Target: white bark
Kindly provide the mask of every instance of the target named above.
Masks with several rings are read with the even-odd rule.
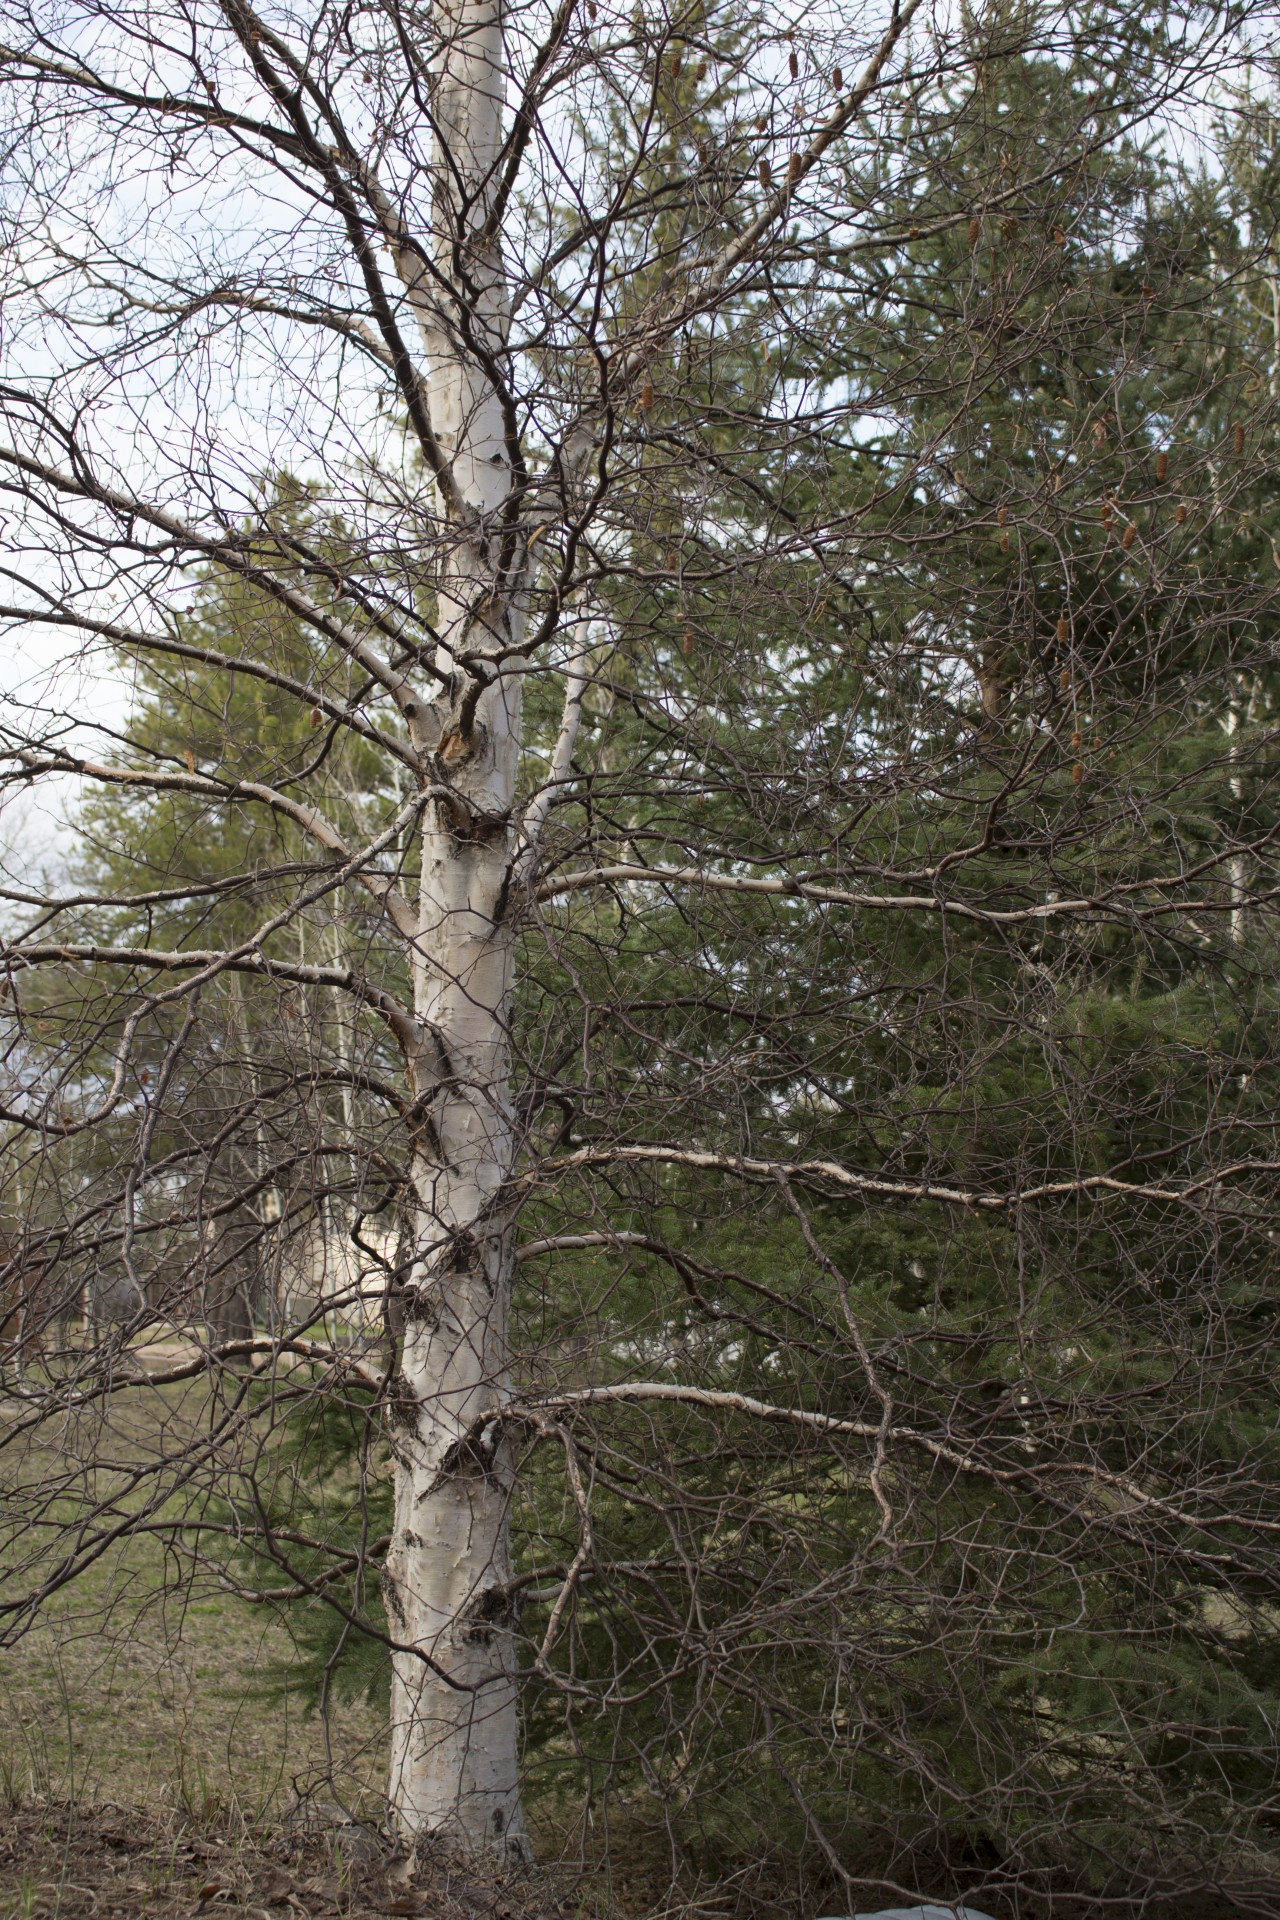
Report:
[[[396,1521],[386,1580],[392,1634],[410,1650],[394,1658],[390,1796],[403,1831],[520,1858],[529,1851],[519,1794],[508,1522],[511,1471],[496,1423],[492,1449],[463,1439],[509,1397],[507,1333],[512,1257],[504,1197],[513,1155],[507,1049],[513,954],[503,911],[510,867],[520,730],[520,681],[503,675],[494,657],[522,639],[523,547],[500,522],[513,482],[501,407],[489,370],[504,344],[507,308],[500,248],[484,231],[501,137],[504,61],[499,7],[490,0],[448,0],[440,8],[432,281],[417,273],[412,293],[430,358],[431,418],[453,480],[436,491],[451,537],[438,584],[439,665],[452,684],[437,706],[439,772],[452,794],[432,801],[426,814],[415,961],[415,1010],[435,1040],[421,1077],[438,1081],[413,1167],[419,1213],[419,1252],[407,1294],[400,1382],[407,1412],[397,1432]],[[476,699],[476,662],[488,685]]]

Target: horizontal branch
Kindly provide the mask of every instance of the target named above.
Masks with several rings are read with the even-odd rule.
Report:
[[[212,1364],[224,1364],[239,1358],[288,1356],[335,1367],[374,1392],[381,1392],[385,1384],[384,1375],[350,1353],[328,1344],[288,1337],[254,1336],[228,1341],[203,1349],[189,1360],[167,1369],[148,1372],[146,1384],[157,1387],[192,1379]]]
[[[878,1442],[882,1439],[907,1445],[960,1470],[1002,1484],[1035,1483],[1063,1476],[1087,1479],[1112,1492],[1120,1493],[1136,1507],[1157,1512],[1184,1527],[1204,1532],[1227,1526],[1264,1534],[1280,1534],[1280,1522],[1234,1513],[1195,1515],[1143,1487],[1126,1475],[1112,1472],[1092,1462],[1054,1460],[1005,1468],[913,1427],[856,1419],[770,1403],[742,1393],[670,1382],[621,1382],[572,1390],[528,1401],[514,1401],[498,1412],[485,1415],[482,1426],[498,1419],[536,1423],[548,1414],[562,1414],[594,1405],[661,1403],[685,1404],[713,1411],[737,1412],[772,1423],[789,1425],[834,1437],[845,1436]]]
[[[246,1359],[277,1359],[286,1356],[333,1368],[354,1378],[359,1385],[381,1395],[387,1380],[353,1352],[328,1344],[290,1335],[242,1337],[197,1347],[195,1353],[165,1369],[146,1369],[135,1350],[136,1370],[124,1371],[114,1363],[120,1356],[112,1349],[112,1363],[103,1374],[68,1391],[58,1382],[32,1391],[16,1381],[7,1381],[6,1390],[14,1404],[27,1409],[7,1431],[7,1441],[33,1428],[47,1417],[51,1403],[61,1417],[127,1391],[183,1383],[214,1367]],[[181,1521],[175,1523],[180,1530],[192,1523]]]
[[[640,1250],[654,1250],[662,1245],[650,1236],[643,1233],[627,1230],[601,1231],[561,1234],[543,1237],[520,1245],[515,1249],[514,1258],[519,1263],[555,1252],[583,1251],[603,1248],[634,1247]]]
[[[705,868],[660,867],[629,863],[574,871],[545,881],[536,889],[536,899],[543,900],[598,886],[645,883],[733,893],[792,898],[859,909],[916,912],[963,919],[989,926],[1006,926],[1118,911],[1125,895],[1136,890],[1155,893],[1186,883],[1181,876],[1149,879],[1096,895],[1071,897],[1020,908],[989,909],[939,895],[862,892],[788,877],[760,877],[725,873]],[[1236,898],[1221,901],[1155,901],[1143,906],[1123,904],[1126,918],[1149,919],[1194,909],[1198,912],[1229,911],[1243,904]],[[1254,905],[1269,894],[1245,902]]]
[[[235,953],[228,950],[171,950],[89,943],[48,942],[25,945],[0,944],[0,970],[11,976],[31,967],[52,964],[114,965],[160,971],[206,970],[210,976],[226,971],[297,984],[330,987],[347,992],[384,1018],[404,1047],[416,1054],[423,1036],[422,1024],[397,998],[364,979],[354,969],[276,960],[258,952]]]
[[[1193,1204],[1224,1181],[1251,1175],[1280,1174],[1280,1161],[1236,1161],[1183,1186],[1131,1183],[1109,1174],[1084,1175],[1001,1193],[905,1179],[890,1179],[854,1172],[832,1161],[785,1162],[671,1146],[626,1143],[585,1146],[559,1158],[548,1160],[519,1177],[518,1187],[529,1191],[548,1175],[617,1164],[661,1164],[727,1173],[746,1179],[776,1182],[781,1178],[812,1186],[831,1186],[860,1195],[956,1205],[979,1214],[1009,1213],[1029,1203],[1095,1194],[1166,1203]]]
[[[313,861],[284,863],[260,869],[251,867],[220,878],[197,880],[193,878],[179,885],[134,893],[88,890],[56,896],[27,889],[0,887],[0,901],[37,908],[48,917],[87,907],[109,907],[120,910],[147,908],[193,900],[209,900],[263,888],[269,883],[292,878],[316,876],[331,870],[328,862]]]

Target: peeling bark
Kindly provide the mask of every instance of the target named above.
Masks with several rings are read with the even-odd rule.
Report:
[[[447,684],[435,711],[437,791],[424,817],[422,878],[415,949],[415,1011],[435,1040],[432,1101],[414,1169],[419,1239],[407,1300],[401,1369],[412,1395],[413,1420],[396,1433],[396,1523],[386,1586],[394,1636],[420,1653],[395,1656],[390,1801],[404,1831],[518,1859],[529,1853],[517,1773],[517,1716],[508,1527],[512,1475],[499,1422],[488,1447],[482,1421],[509,1399],[507,1319],[513,1266],[506,1195],[512,1159],[508,1029],[513,980],[511,936],[503,912],[514,846],[513,817],[521,724],[519,679],[504,676],[498,659],[523,638],[523,543],[505,514],[514,481],[494,372],[505,343],[507,304],[500,247],[487,230],[505,90],[501,19],[491,0],[440,8],[433,277],[416,276],[411,291],[429,358],[432,420],[450,470],[437,486],[438,507],[454,532],[438,584],[438,667]]]

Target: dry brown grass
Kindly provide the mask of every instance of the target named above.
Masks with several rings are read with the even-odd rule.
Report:
[[[522,1869],[487,1876],[440,1859],[422,1861],[408,1878],[405,1860],[371,1827],[312,1818],[285,1822],[266,1838],[225,1822],[210,1824],[108,1804],[90,1808],[52,1801],[0,1815],[0,1913],[12,1920],[332,1920],[384,1915],[440,1920],[570,1920],[600,1913],[599,1903],[582,1875]]]

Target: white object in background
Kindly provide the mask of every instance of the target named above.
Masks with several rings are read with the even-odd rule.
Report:
[[[953,1905],[942,1905],[933,1903],[879,1910],[874,1913],[865,1913],[852,1916],[827,1916],[824,1920],[993,1920],[993,1917],[976,1908],[958,1902]]]

